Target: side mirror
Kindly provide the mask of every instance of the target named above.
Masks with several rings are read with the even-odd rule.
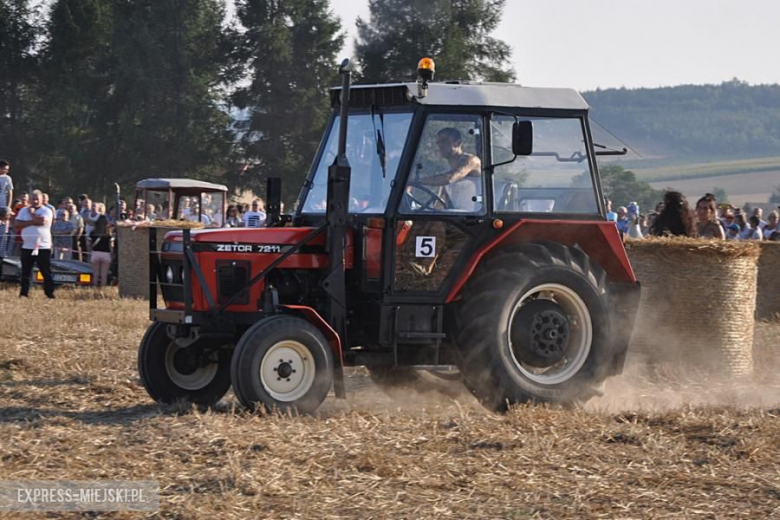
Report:
[[[512,153],[518,156],[527,156],[532,154],[533,148],[533,126],[531,121],[518,121],[513,124],[512,139]]]

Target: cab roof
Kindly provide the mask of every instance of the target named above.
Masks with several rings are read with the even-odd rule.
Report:
[[[589,110],[589,105],[576,90],[564,88],[547,88],[527,87],[515,84],[501,83],[444,82],[446,83],[429,83],[427,97],[418,97],[418,83],[381,84],[375,85],[352,85],[350,93],[350,106],[391,105],[414,103],[426,105],[506,107],[538,109]],[[339,95],[341,87],[331,89],[332,106],[340,105]]]

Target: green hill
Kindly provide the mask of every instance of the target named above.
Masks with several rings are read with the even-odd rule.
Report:
[[[639,169],[664,167],[669,165],[762,157],[780,157],[780,85],[750,85],[735,79],[718,85],[689,85],[661,88],[609,89],[584,92],[583,95],[592,107],[592,118],[650,160],[635,164],[622,160],[627,166]]]

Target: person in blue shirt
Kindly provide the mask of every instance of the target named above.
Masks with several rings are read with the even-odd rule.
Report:
[[[617,213],[613,212],[612,209],[612,203],[610,199],[605,199],[606,216],[607,220],[617,222],[618,218],[618,217]]]

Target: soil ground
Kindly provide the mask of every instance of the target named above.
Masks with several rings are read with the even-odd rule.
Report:
[[[129,518],[153,517],[172,518],[636,518],[668,517],[691,518],[767,518],[780,515],[780,322],[760,322],[756,329],[756,373],[751,380],[726,381],[682,367],[660,370],[631,359],[624,375],[608,381],[605,395],[579,410],[530,405],[516,407],[504,416],[487,413],[465,393],[453,399],[429,394],[409,394],[402,403],[387,398],[359,368],[348,371],[348,400],[329,398],[316,416],[305,418],[244,412],[230,393],[214,411],[153,404],[138,381],[135,350],[148,323],[146,302],[119,299],[114,291],[60,290],[55,301],[46,300],[38,289],[30,300],[19,301],[13,287],[0,290],[0,474],[4,480],[156,480],[161,488],[159,513],[52,514],[48,517]],[[4,513],[6,518],[18,518],[20,513]]]

